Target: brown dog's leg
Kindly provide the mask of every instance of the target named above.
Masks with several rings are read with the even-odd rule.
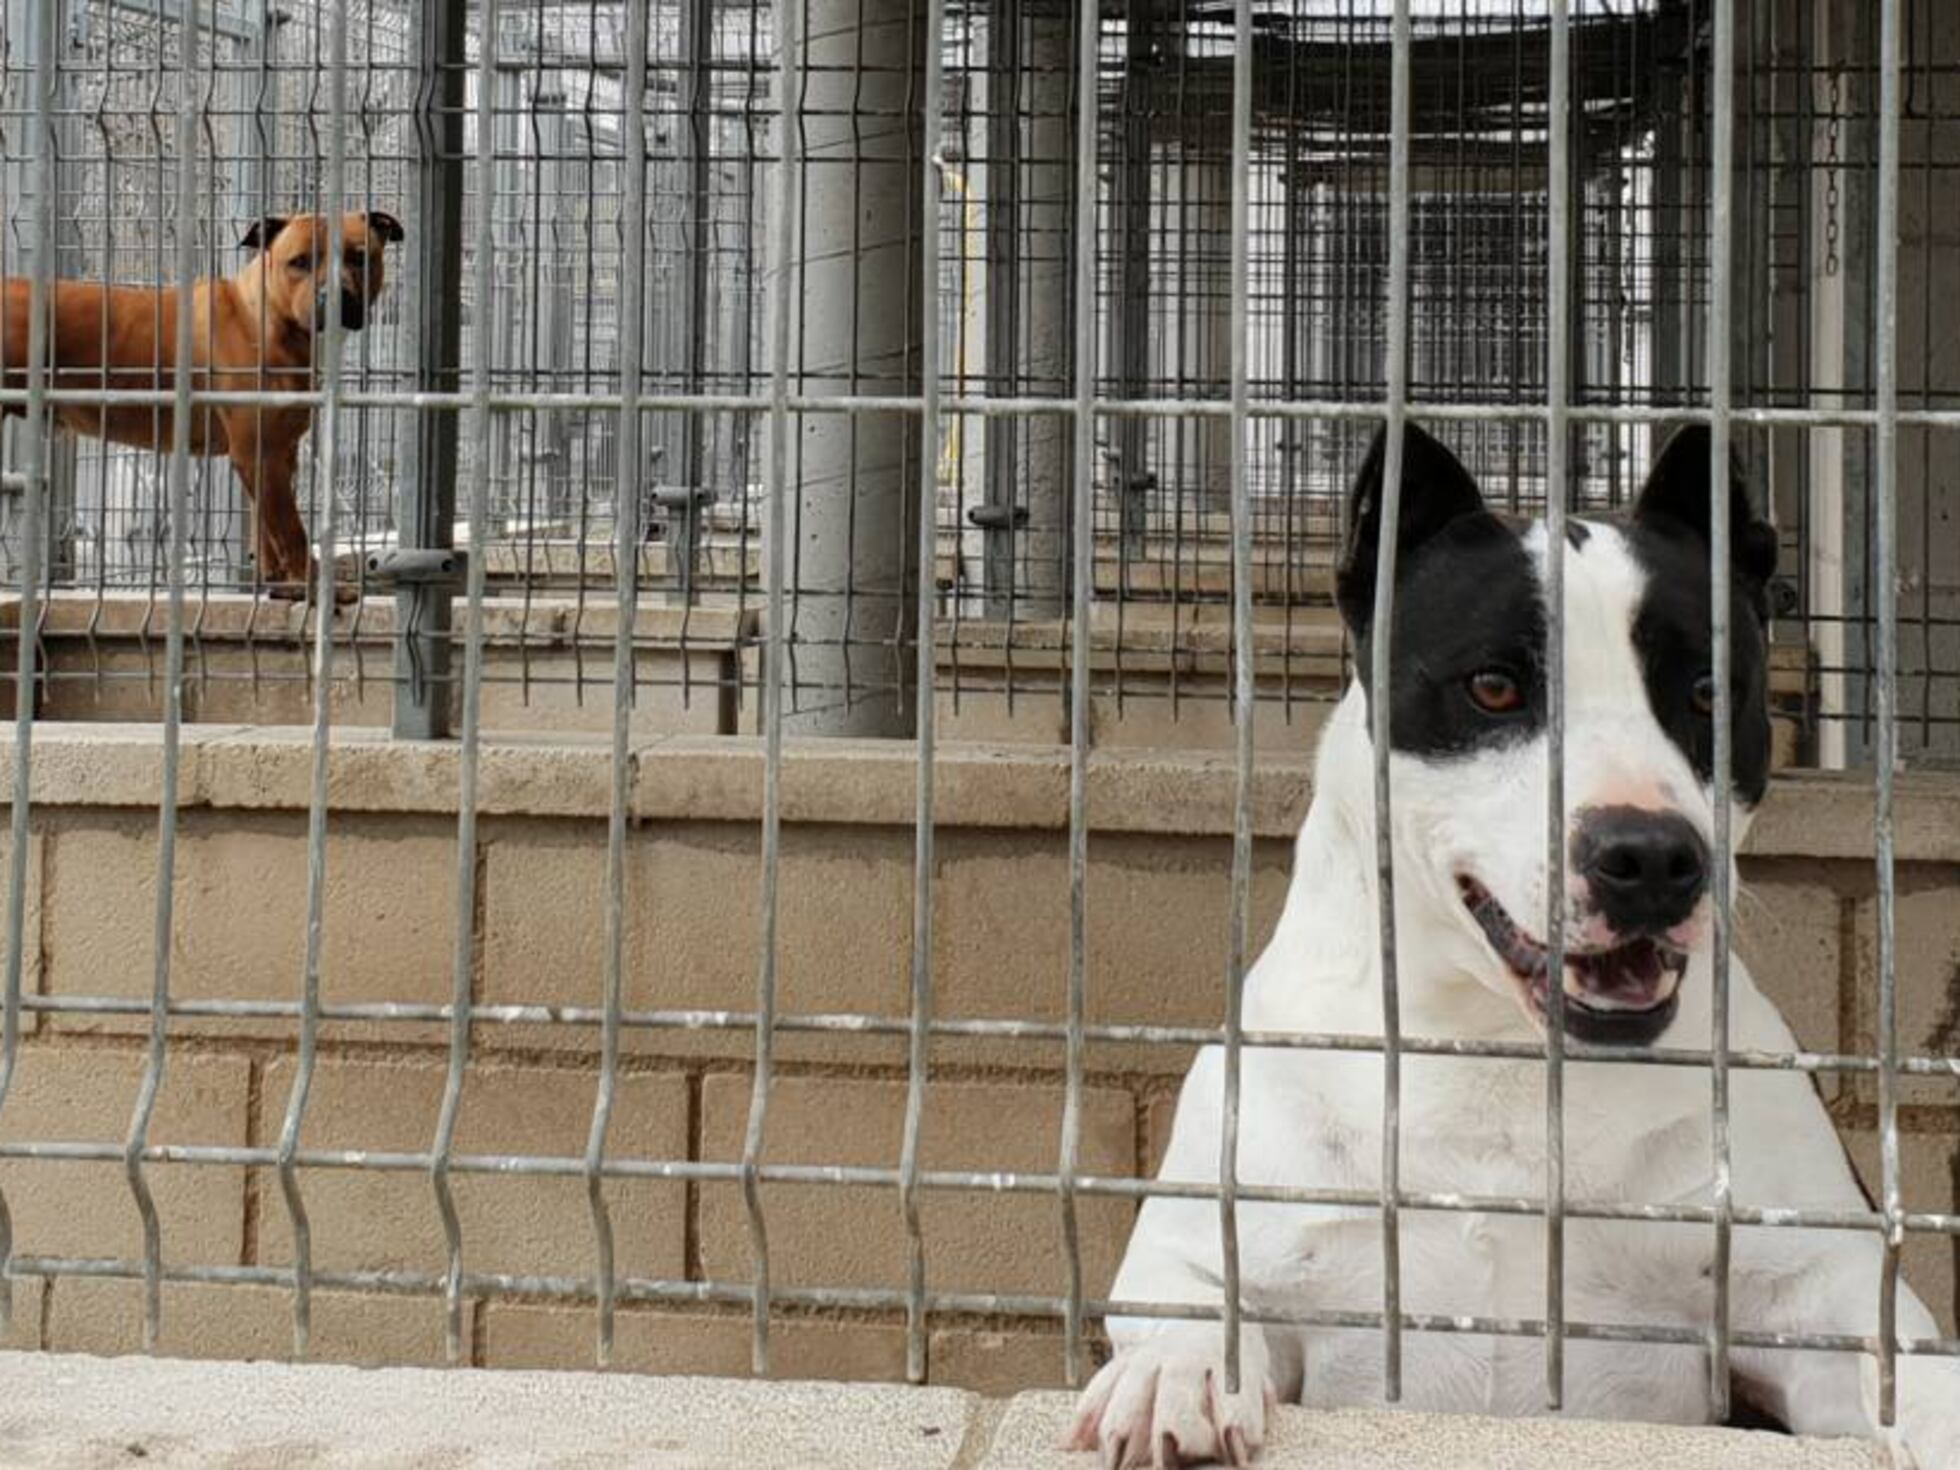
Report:
[[[246,432],[231,435],[230,456],[245,493],[255,508],[257,558],[260,578],[271,596],[291,601],[307,596],[310,559],[305,528],[297,509],[294,484],[297,470],[297,444],[277,442],[277,436],[267,435],[268,443]]]
[[[298,510],[295,484],[299,447],[297,437],[288,444],[266,444],[257,465],[258,542],[261,574],[270,596],[281,600],[311,601],[316,593],[319,568],[309,549],[307,530]],[[337,583],[332,597],[336,607],[357,601],[358,589]],[[251,479],[245,457],[234,452],[233,461],[250,492]]]

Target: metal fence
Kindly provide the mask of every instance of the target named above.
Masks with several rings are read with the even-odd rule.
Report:
[[[208,15],[198,66],[195,248],[200,272],[228,273],[245,221],[322,199],[328,137],[343,136],[350,195],[404,213],[415,226],[377,320],[346,360],[345,433],[301,472],[315,530],[331,486],[337,551],[366,591],[403,598],[396,672],[361,662],[359,676],[402,684],[400,730],[454,720],[448,587],[407,594],[388,554],[469,539],[449,485],[485,478],[487,589],[525,610],[490,680],[536,680],[529,652],[571,643],[578,694],[603,699],[606,634],[582,614],[615,591],[626,263],[641,259],[643,414],[632,481],[640,593],[666,604],[733,611],[747,652],[718,678],[755,728],[766,507],[768,188],[779,142],[774,10],[733,0],[673,0],[650,12],[644,176],[627,178],[624,7],[595,0],[533,0],[499,12],[485,112],[475,94],[481,14],[371,1],[348,13],[345,112],[323,90],[328,8],[227,0]],[[1231,16],[1221,9],[1104,8],[1088,72],[1076,16],[1032,0],[953,4],[932,46],[942,120],[931,209],[922,195],[924,17],[882,12],[849,51],[812,57],[795,114],[803,183],[786,249],[812,279],[791,301],[797,475],[811,528],[792,561],[791,726],[910,735],[914,419],[893,403],[917,397],[927,323],[939,334],[930,606],[953,687],[1067,702],[1051,657],[1070,601],[1073,462],[1061,403],[1073,386],[1075,295],[1089,302],[1097,418],[1088,471],[1094,612],[1109,648],[1090,685],[1097,698],[1229,702],[1225,681],[1162,676],[1146,654],[1203,655],[1230,602]],[[1871,580],[1877,77],[1873,20],[1758,0],[1744,11],[1733,92],[1735,438],[1769,486],[1788,571],[1778,587],[1779,684],[1801,763],[1865,764],[1875,729],[1876,601]],[[1341,501],[1387,378],[1389,8],[1280,0],[1256,5],[1245,329],[1255,619],[1271,637],[1254,696],[1292,707],[1332,696],[1327,572]],[[1574,13],[1567,294],[1573,421],[1566,490],[1577,509],[1623,505],[1651,448],[1651,409],[1706,406],[1711,389],[1712,10],[1704,0],[1648,0]],[[1418,5],[1411,18],[1410,387],[1476,471],[1521,509],[1544,504],[1550,299],[1544,7],[1516,3]],[[61,0],[45,169],[29,108],[31,4],[12,5],[0,112],[9,274],[32,262],[45,189],[58,275],[164,281],[174,253],[179,11],[143,0]],[[42,579],[65,607],[162,596],[169,529],[165,454],[62,442],[52,453]],[[1907,418],[1902,469],[1901,752],[1918,764],[1960,753],[1960,565],[1951,549],[1954,468],[1931,422]],[[1929,9],[1903,29],[1902,408],[1948,412],[1960,382],[1944,353],[1937,216],[1949,185],[1945,31]],[[193,461],[189,578],[202,606],[254,585],[243,507],[224,467]],[[482,355],[496,406],[488,442],[447,445],[455,412],[410,394],[457,394]],[[19,574],[21,443],[9,430],[0,556]],[[1081,96],[1096,98],[1097,173],[1077,181],[1074,134]],[[342,658],[379,625],[353,619],[333,632]],[[497,166],[475,179],[479,110]],[[1094,240],[1093,270],[1076,281],[1075,237]],[[476,250],[490,255],[487,301],[474,292]],[[1849,415],[1826,427],[1789,418],[1803,408]],[[812,408],[850,396],[852,417]],[[446,689],[444,716],[416,712]]]
[[[1061,1318],[1073,1371],[1091,1319],[1111,1313],[1264,1320],[1236,1295],[1234,1206],[1248,1200],[1378,1207],[1391,1264],[1401,1211],[1469,1209],[1544,1218],[1553,1263],[1567,1218],[1657,1220],[1735,1226],[1876,1231],[1885,1240],[1887,1324],[1907,1231],[1960,1232],[1960,1218],[1900,1206],[1898,1079],[1956,1074],[1952,1059],[1898,1055],[1892,785],[1900,759],[1949,749],[1956,653],[1942,436],[1960,425],[1937,359],[1936,231],[1921,213],[1914,275],[1900,225],[1914,180],[1930,202],[1945,188],[1934,15],[1883,0],[1866,47],[1822,58],[1788,5],[1298,1],[1184,9],[820,0],[775,5],[523,2],[248,7],[44,2],[7,7],[7,274],[133,273],[186,286],[266,206],[344,200],[396,206],[417,234],[390,313],[358,344],[330,324],[314,404],[310,522],[327,547],[463,551],[464,583],[400,583],[403,733],[438,733],[444,680],[460,692],[459,916],[471,914],[491,593],[611,602],[611,784],[604,989],[585,1013],[537,1020],[598,1027],[601,1055],[588,1149],[579,1158],[460,1153],[455,1123],[476,1020],[473,926],[459,922],[449,1005],[323,1007],[319,982],[333,678],[354,618],[310,621],[314,721],[306,966],[295,998],[204,1007],[278,1006],[298,1020],[298,1077],[278,1138],[249,1147],[156,1145],[150,1132],[169,1047],[182,690],[199,607],[238,583],[244,537],[226,479],[191,456],[70,447],[37,428],[64,389],[36,362],[13,388],[8,546],[19,596],[18,690],[35,689],[43,607],[65,589],[135,588],[154,602],[164,702],[154,965],[144,1086],[122,1143],[8,1142],[0,1157],[122,1161],[146,1232],[139,1260],[13,1258],[0,1209],[0,1285],[21,1274],[140,1277],[152,1335],[166,1279],[289,1287],[300,1347],[317,1286],[441,1294],[455,1343],[465,1300],[496,1292],[595,1301],[602,1343],[622,1300],[748,1303],[763,1365],[774,1303],[904,1309],[915,1375],[932,1313],[965,1310]],[[1879,1054],[1738,1055],[1726,1048],[1727,891],[1717,890],[1716,1029],[1708,1047],[1659,1053],[1471,1043],[1397,1034],[1393,945],[1384,946],[1385,1037],[1246,1034],[1238,1006],[1248,947],[1254,706],[1273,691],[1254,654],[1262,628],[1323,612],[1336,495],[1373,423],[1439,422],[1481,472],[1550,517],[1622,501],[1660,421],[1709,422],[1718,466],[1744,440],[1768,467],[1797,577],[1782,626],[1822,663],[1809,735],[1871,759],[1876,795]],[[1391,1119],[1402,1055],[1546,1057],[1552,1166],[1543,1198],[1467,1199],[1404,1190],[1389,1152],[1382,1191],[1217,1189],[1088,1176],[1078,1165],[1084,1046],[1088,1039],[1356,1050],[1384,1055]],[[1225,620],[1238,778],[1231,951],[1222,1026],[1175,1032],[1085,1022],[1089,723],[1103,629],[1166,607],[1173,640]],[[783,741],[803,732],[900,734],[918,749],[911,1010],[903,1016],[800,1017],[801,1028],[902,1033],[910,1042],[904,1151],[894,1168],[764,1165],[776,1030]],[[761,964],[751,1011],[631,1015],[622,1003],[628,756],[642,593],[759,611],[753,672],[765,758]],[[1070,943],[1065,1023],[937,1018],[933,993],[934,762],[942,656],[977,624],[1059,623],[1070,724]],[[1737,1209],[1719,1151],[1711,1206],[1567,1199],[1558,1166],[1562,1065],[1578,1056],[1709,1067],[1721,1120],[1734,1068],[1876,1074],[1885,1187],[1863,1213]],[[926,1169],[918,1142],[931,1040],[947,1034],[1061,1039],[1067,1047],[1065,1138],[1052,1173]],[[717,1164],[617,1156],[608,1143],[625,1029],[675,1024],[754,1030],[754,1096],[742,1160]],[[448,1087],[429,1148],[401,1154],[300,1148],[320,1025],[329,1019],[438,1020],[450,1027]],[[1089,1299],[1074,1238],[1079,1199],[1215,1196],[1225,1225],[1223,1310]],[[1060,1199],[1070,1291],[1054,1298],[929,1290],[919,1205],[925,1191],[1026,1191]],[[771,1288],[762,1181],[893,1189],[910,1248],[906,1289]],[[328,1273],[309,1264],[303,1169],[424,1172],[447,1234],[446,1273]],[[664,1281],[616,1271],[608,1183],[642,1178],[740,1183],[755,1245],[752,1280]],[[579,1177],[590,1187],[594,1273],[552,1278],[467,1271],[451,1181],[471,1171]],[[295,1267],[165,1264],[146,1171],[161,1161],[275,1170],[297,1242]],[[1446,1320],[1401,1311],[1393,1267],[1381,1312],[1284,1317],[1384,1331],[1476,1332],[1544,1339],[1555,1389],[1561,1342],[1583,1336],[1708,1344],[1721,1385],[1732,1345],[1873,1350],[1863,1337],[1731,1332],[1723,1294],[1707,1332],[1566,1321],[1555,1265],[1542,1318]],[[22,943],[36,707],[17,710],[0,1107],[28,1012]],[[1960,1342],[1878,1340],[1888,1397],[1899,1353],[1960,1354]],[[1718,850],[1727,850],[1727,709],[1717,709]],[[1716,516],[1711,577],[1726,609],[1728,524]],[[1376,710],[1378,800],[1387,802],[1385,709]],[[183,420],[199,399],[185,376],[162,394]],[[1381,576],[1376,626],[1388,628],[1395,581]],[[1834,330],[1832,371],[1805,338]]]

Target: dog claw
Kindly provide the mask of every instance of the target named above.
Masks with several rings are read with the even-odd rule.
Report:
[[[1121,1433],[1105,1437],[1102,1446],[1102,1458],[1103,1470],[1121,1470],[1125,1460],[1126,1440]]]
[[[1242,1429],[1234,1427],[1226,1430],[1223,1437],[1223,1458],[1226,1464],[1233,1466],[1246,1466],[1251,1464],[1245,1433]]]

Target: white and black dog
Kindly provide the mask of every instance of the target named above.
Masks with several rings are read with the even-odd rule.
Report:
[[[1673,437],[1624,523],[1572,519],[1564,546],[1550,546],[1542,521],[1518,528],[1488,511],[1470,474],[1439,442],[1406,427],[1389,709],[1400,1025],[1408,1036],[1535,1040],[1555,992],[1570,1036],[1584,1040],[1705,1047],[1711,1035],[1712,724],[1709,434],[1696,427]],[[1379,436],[1359,476],[1337,598],[1363,671],[1326,726],[1287,898],[1271,942],[1245,981],[1244,1024],[1260,1030],[1382,1034],[1375,828],[1367,678],[1384,464]],[[1381,1404],[1385,1374],[1380,1331],[1246,1325],[1240,1392],[1227,1394],[1217,1322],[1110,1319],[1115,1355],[1084,1391],[1071,1440],[1112,1465],[1250,1461],[1274,1400],[1324,1407]],[[1570,1196],[1627,1203],[1713,1202],[1712,1084],[1702,1068],[1573,1062],[1565,1080],[1566,1186]],[[1541,1197],[1545,1179],[1545,1063],[1412,1054],[1402,1062],[1400,1180],[1407,1191]],[[1255,1185],[1379,1189],[1383,1087],[1380,1055],[1249,1048],[1243,1056],[1238,1178]],[[1572,1218],[1565,1228],[1567,1314],[1573,1320],[1705,1329],[1714,1318],[1711,1226]],[[1732,1321],[1742,1329],[1876,1334],[1882,1271],[1876,1232],[1737,1227],[1733,1238]],[[1383,1233],[1378,1210],[1250,1202],[1237,1209],[1243,1300],[1250,1310],[1380,1310]],[[1544,1314],[1545,1226],[1534,1216],[1404,1210],[1400,1224],[1403,1311],[1516,1319]],[[1866,1201],[1813,1085],[1803,1073],[1738,1069],[1731,1080],[1733,1196],[1740,1206],[1864,1209]],[[1738,481],[1731,485],[1734,830],[1738,841],[1769,777],[1765,594],[1777,548]],[[1565,1347],[1565,1411],[1574,1417],[1708,1423],[1713,1409],[1704,1348],[1578,1339]],[[1545,1412],[1544,1342],[1533,1337],[1408,1333],[1401,1402],[1411,1409],[1522,1415]],[[1737,1398],[1800,1433],[1880,1436],[1876,1362],[1866,1354],[1736,1349]],[[1216,1305],[1222,1296],[1219,1210],[1209,1200],[1156,1197],[1142,1206],[1113,1297]],[[1568,838],[1566,973],[1551,987],[1541,941],[1546,895],[1546,566],[1563,554]],[[1960,1360],[1901,1356],[1894,1452],[1925,1470],[1960,1470]],[[1185,1078],[1161,1179],[1206,1184],[1218,1181],[1224,1054],[1208,1046]],[[1794,1051],[1794,1035],[1739,962],[1731,962],[1731,1045]],[[1907,1336],[1937,1335],[1923,1302],[1901,1287],[1897,1326]]]

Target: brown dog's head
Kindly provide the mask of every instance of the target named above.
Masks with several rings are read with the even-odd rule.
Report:
[[[240,242],[243,248],[260,251],[265,299],[272,310],[308,332],[324,327],[337,302],[341,326],[358,331],[366,325],[369,307],[384,287],[386,245],[403,240],[404,228],[393,215],[378,211],[347,213],[340,218],[340,259],[336,264],[329,257],[332,246],[330,225],[326,216],[267,217],[252,224]]]

